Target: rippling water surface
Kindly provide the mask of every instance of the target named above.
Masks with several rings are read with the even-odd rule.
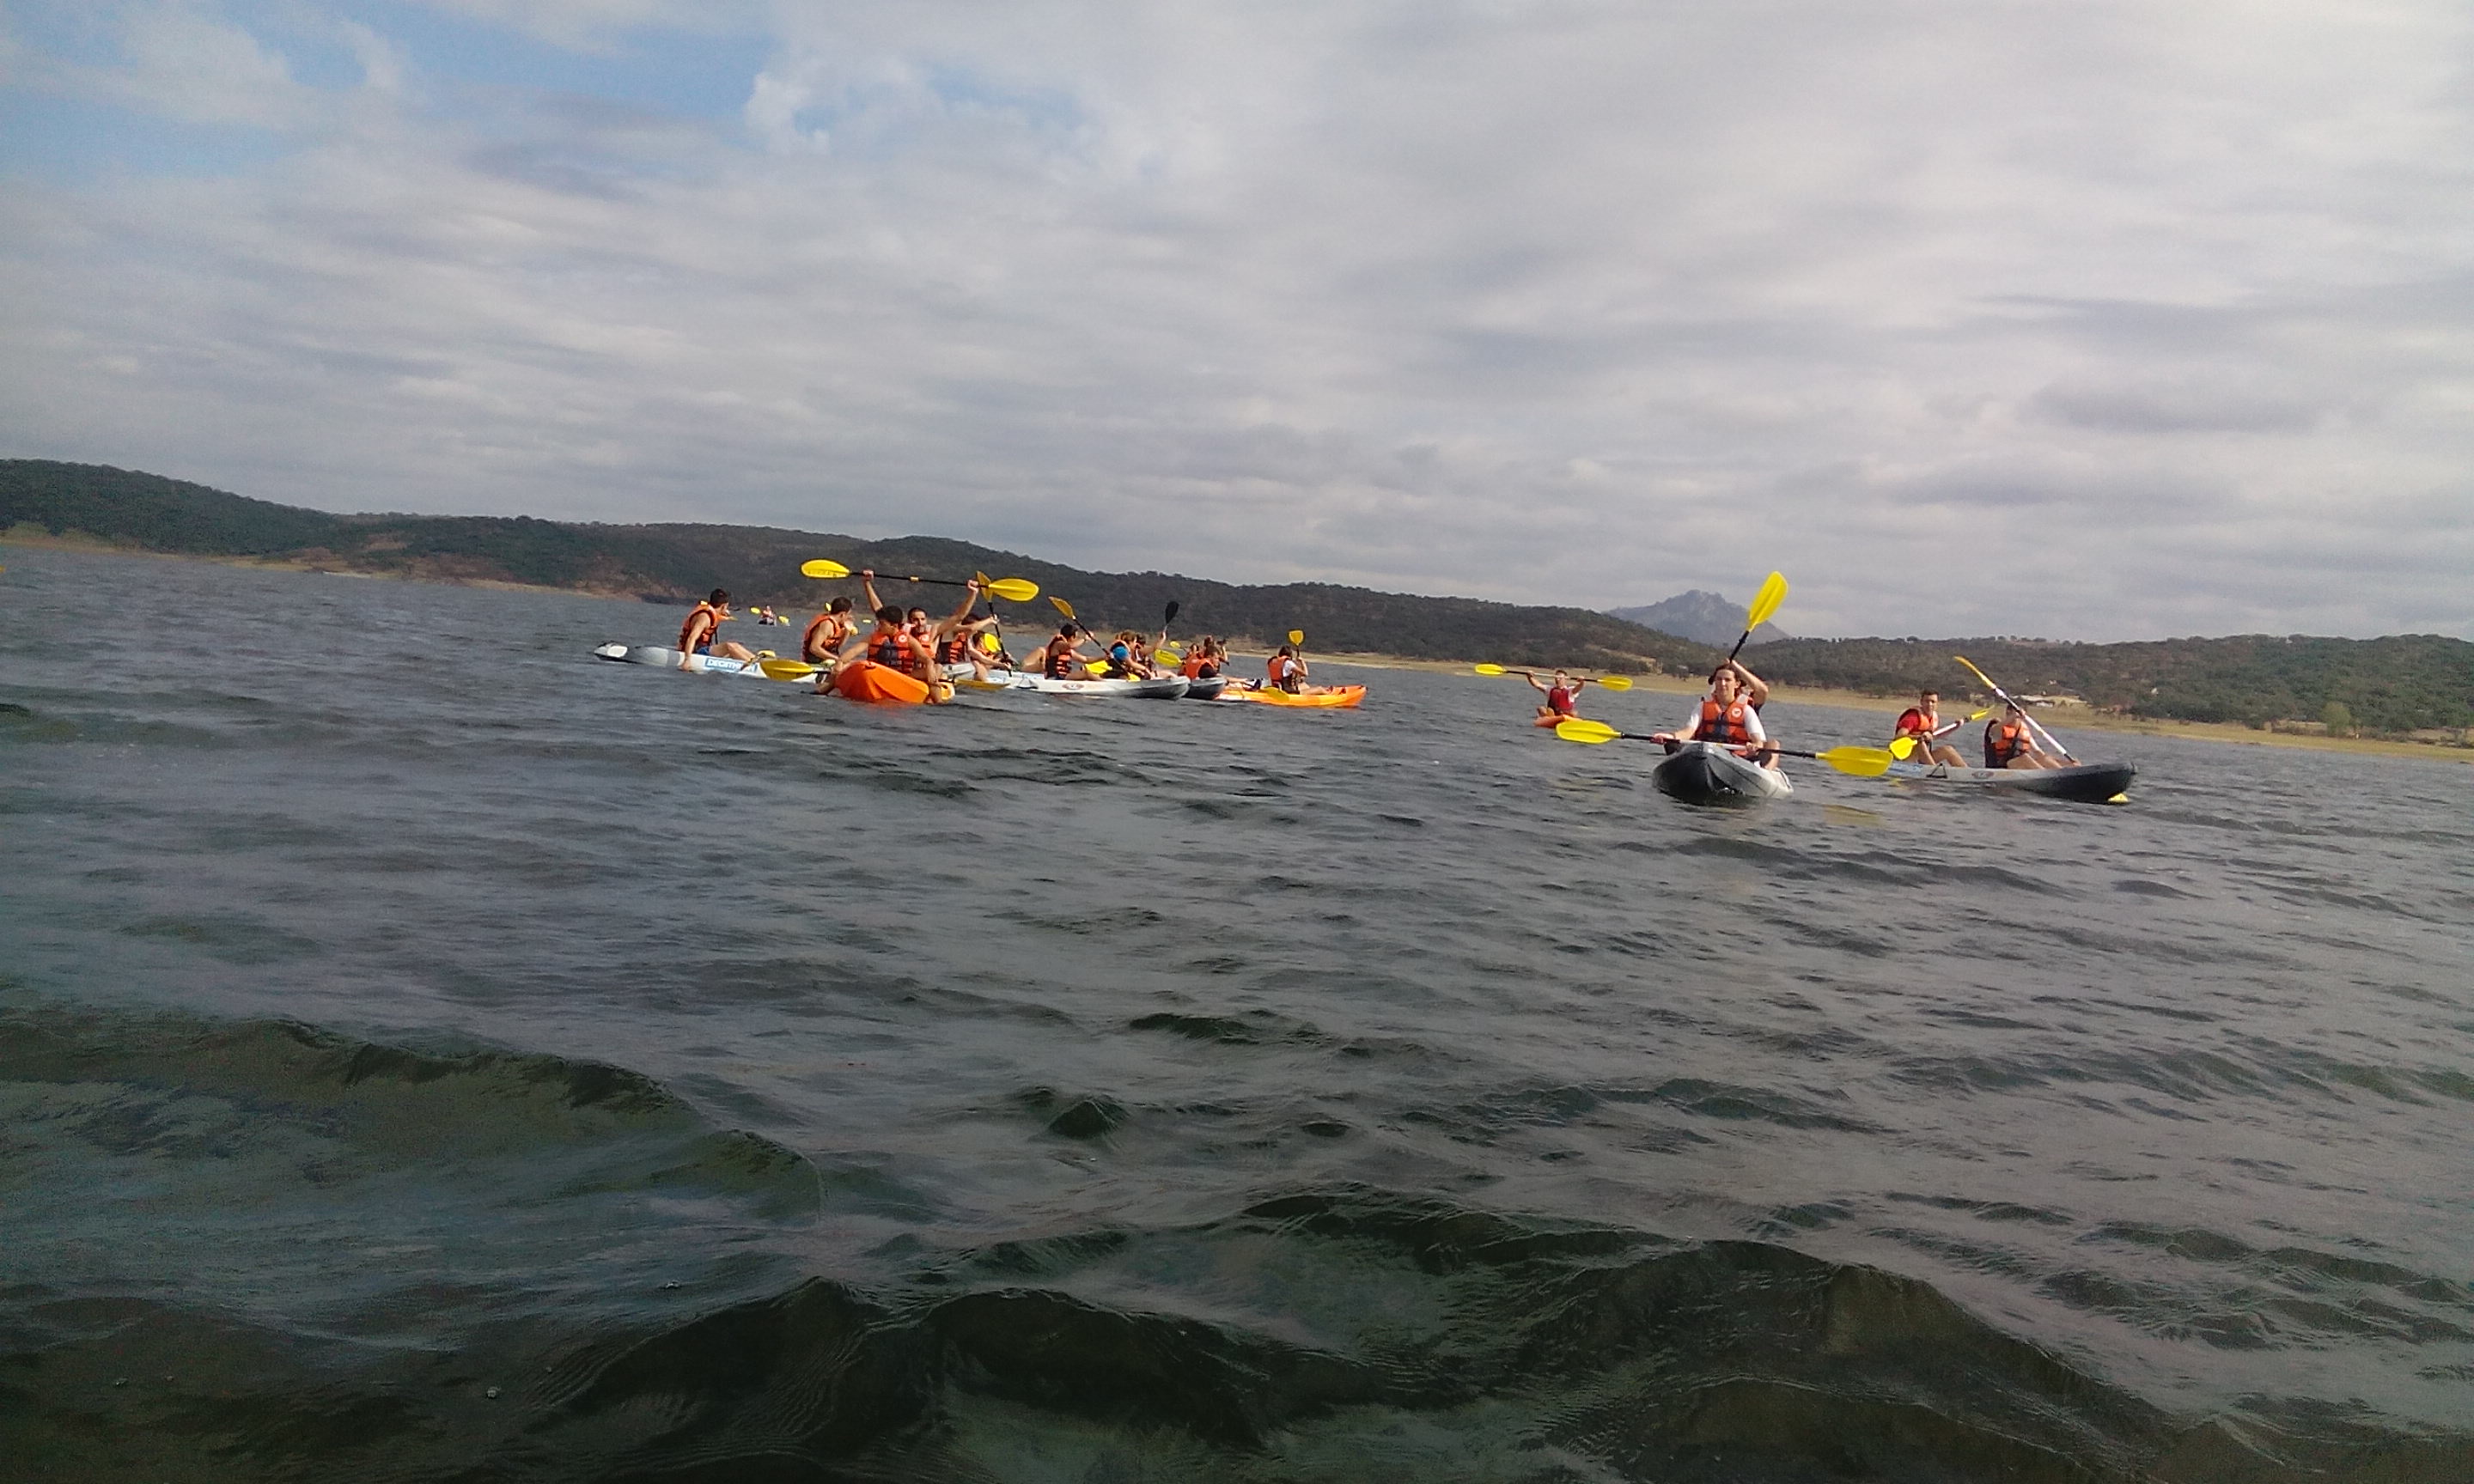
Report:
[[[1647,786],[1650,749],[1563,745],[1523,726],[1531,695],[1511,682],[1376,670],[1362,712],[1004,697],[937,709],[869,709],[789,687],[594,662],[595,642],[662,640],[678,615],[638,605],[6,548],[0,664],[0,1445],[42,1479],[1722,1480],[2474,1479],[2474,770],[2430,763],[2122,738],[2143,777],[2126,809],[1920,795],[1803,765],[1795,800],[1746,812],[1687,810]],[[1794,745],[1877,740],[1883,715],[1773,706]],[[1683,704],[1635,691],[1598,713],[1646,730]]]

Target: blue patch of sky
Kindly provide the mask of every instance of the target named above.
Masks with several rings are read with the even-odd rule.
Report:
[[[101,102],[20,92],[0,92],[0,133],[10,144],[0,155],[0,177],[37,180],[72,189],[121,176],[212,177],[243,173],[281,156],[286,145],[275,132],[253,126],[175,122],[152,113]]]
[[[356,21],[397,48],[410,78],[450,108],[457,94],[477,88],[555,99],[586,99],[658,115],[735,124],[774,45],[769,37],[743,32],[644,29],[612,36],[592,50],[564,47],[497,26],[400,0],[335,0],[311,12],[297,0],[232,0],[205,12],[244,29],[283,60],[293,79],[312,88],[346,89],[363,83],[362,63],[332,20]],[[0,89],[1,176],[32,177],[71,186],[118,173],[195,176],[242,172],[282,156],[287,142],[272,131],[243,126],[204,126],[123,106],[21,85]],[[125,64],[124,12],[81,0],[17,0],[2,21],[18,46],[85,70]]]

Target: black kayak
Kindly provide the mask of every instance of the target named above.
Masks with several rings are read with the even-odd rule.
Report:
[[[1684,742],[1653,771],[1653,784],[1661,791],[1686,803],[1744,803],[1792,795],[1792,783],[1783,772],[1763,767],[1726,749],[1704,742]]]
[[[1215,700],[1222,694],[1228,682],[1226,677],[1213,677],[1208,679],[1191,679],[1184,694],[1186,699],[1206,700]]]
[[[2126,763],[2094,763],[2052,769],[1982,769],[1901,762],[1893,765],[1883,777],[1899,781],[1929,785],[1947,784],[1966,788],[1981,788],[2022,793],[2079,802],[2109,802],[2123,795],[2136,777],[2136,767]]]

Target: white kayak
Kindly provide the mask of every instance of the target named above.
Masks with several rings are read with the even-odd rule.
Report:
[[[659,646],[632,646],[613,643],[600,646],[594,651],[594,656],[602,659],[676,669],[680,667],[681,652],[675,648]],[[715,656],[689,656],[688,671],[695,673],[766,678],[760,667],[761,661],[741,661]]]
[[[1792,796],[1793,784],[1783,771],[1766,768],[1715,744],[1695,741],[1682,743],[1654,769],[1653,782],[1661,791],[1683,802],[1694,803],[1734,803]]]
[[[1044,694],[1107,696],[1138,699],[1180,699],[1186,694],[1189,683],[1183,676],[1152,680],[1122,679],[1056,680],[1026,672],[990,670],[984,680],[973,678],[968,666],[951,667],[958,689],[987,691],[1027,691]]]
[[[2126,763],[2087,764],[2051,769],[1988,769],[1895,762],[1883,776],[1894,780],[1923,784],[1949,784],[2008,791],[2082,802],[2108,802],[2122,799],[2136,776],[2136,768]]]

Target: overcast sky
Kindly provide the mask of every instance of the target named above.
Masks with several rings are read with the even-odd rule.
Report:
[[[109,462],[321,509],[724,521],[962,538],[1083,565],[1611,607],[1711,587],[1742,602],[1774,566],[1794,585],[1779,623],[1797,634],[2035,634],[2105,639],[2234,633],[2474,633],[2474,13],[2466,0],[5,0],[0,28],[0,454]]]

